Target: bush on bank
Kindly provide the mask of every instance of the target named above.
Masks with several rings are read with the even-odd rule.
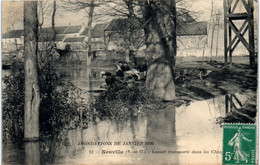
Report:
[[[85,124],[92,119],[93,114],[88,110],[87,106],[81,97],[82,91],[72,84],[72,83],[61,80],[58,75],[57,69],[55,66],[55,60],[51,58],[47,58],[44,63],[40,66],[38,71],[40,92],[40,119],[40,129],[41,137],[48,135],[57,133],[62,127],[64,128],[72,129],[76,127],[81,124]],[[23,139],[24,125],[24,98],[25,84],[24,67],[23,63],[19,62],[15,62],[11,70],[11,74],[3,77],[3,87],[4,85],[2,96],[2,112],[3,116],[2,120],[3,136],[3,141],[12,140],[19,140]],[[51,56],[51,54],[47,54],[47,55]]]
[[[99,95],[92,104],[91,107],[97,116],[101,118],[102,119],[107,118],[119,120],[124,120],[130,118],[128,117],[133,117],[143,115],[149,111],[149,110],[161,108],[163,105],[161,101],[157,99],[156,98],[152,93],[143,86],[139,85],[134,85],[136,86],[128,87],[128,86],[124,88],[119,89],[115,87],[111,87],[107,89],[108,90],[104,92]]]

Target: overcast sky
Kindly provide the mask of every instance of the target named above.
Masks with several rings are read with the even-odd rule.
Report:
[[[11,14],[15,11],[20,11],[16,9],[21,9],[21,13],[23,6],[23,2],[16,1],[16,2],[15,2],[6,1],[2,2],[2,29],[4,34],[6,32],[8,28],[12,28],[10,23],[12,19],[10,18],[14,18],[14,15],[20,17],[21,21],[21,22],[15,25],[15,29],[21,29],[22,27],[22,20],[21,18],[23,14],[19,13]],[[58,5],[56,19],[56,26],[70,25],[76,25],[87,24],[87,21],[86,12],[82,11],[82,12],[75,13],[64,10],[64,8],[60,7],[62,1],[58,1]],[[211,1],[209,0],[187,0],[190,2],[190,6],[189,10],[197,12],[199,12],[199,14],[197,18],[198,21],[208,21],[210,18],[211,5]],[[221,0],[213,0],[215,9],[223,9],[223,1]],[[44,26],[51,26],[51,18],[46,18]],[[48,12],[51,13],[51,11]]]

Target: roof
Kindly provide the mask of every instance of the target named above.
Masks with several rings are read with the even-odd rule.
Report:
[[[42,33],[39,33],[39,41],[50,42],[48,41],[53,41],[53,31],[49,29],[43,29]],[[56,37],[55,41],[62,41],[64,39],[65,35],[63,34],[57,34]]]
[[[131,22],[129,22],[129,19],[123,18],[116,18],[118,19],[113,19],[108,25],[105,30],[108,31],[118,31],[129,30],[132,25],[133,30],[134,29],[139,29],[143,27],[143,25],[136,19],[135,19]],[[177,20],[178,24],[184,24],[194,22],[196,22],[196,20],[190,15],[186,9],[179,9],[177,12]]]
[[[177,25],[177,30],[176,32],[177,36],[199,35],[207,35],[207,22],[191,22],[193,23],[189,23],[181,24]]]
[[[23,34],[23,30],[21,29],[19,30],[13,30],[9,31],[1,36],[3,37],[1,38],[20,38]]]
[[[80,36],[78,37],[69,37],[64,40],[64,42],[83,42],[86,37],[84,36]]]
[[[55,27],[55,31],[57,35],[66,34],[75,33],[79,33],[79,32],[81,28],[81,26],[79,25],[75,26],[63,26]],[[21,38],[19,37],[23,36],[23,29],[19,29],[21,30],[13,30],[9,31],[1,36],[3,37],[1,38]],[[42,32],[40,32],[45,34],[43,34],[44,38],[44,41],[49,41],[52,35],[50,34],[53,33],[52,27],[44,27],[46,28],[42,28]],[[59,39],[60,41],[60,38]]]
[[[60,34],[62,35],[57,35],[56,37],[56,41],[63,41],[63,40],[65,36],[64,34]]]
[[[40,33],[38,39],[39,42],[43,41],[46,42],[52,41],[52,36],[53,38],[52,33],[48,33],[44,32],[45,33]]]
[[[178,19],[177,32],[176,30],[177,36],[194,35],[207,35],[207,22],[197,22],[188,14],[183,14],[181,17],[180,15]],[[127,19],[113,19],[106,28],[105,30],[108,31],[122,31],[128,29],[130,25]],[[137,21],[134,25],[134,28],[137,29],[143,27],[141,26],[138,27],[138,24]]]
[[[78,25],[74,26],[68,26],[68,28],[61,34],[66,34],[75,33],[79,33],[79,32],[82,27],[81,25]]]
[[[64,34],[64,31],[69,27],[67,26],[58,26],[60,27],[55,27],[55,30],[56,34]],[[44,27],[46,28],[42,28],[42,31],[45,33],[52,33],[53,32],[52,27]]]
[[[104,36],[104,31],[106,27],[108,24],[109,23],[99,23],[101,24],[97,24],[93,27],[92,32],[92,38],[100,38]],[[85,30],[79,35],[82,36],[86,36],[88,32],[88,28],[83,29]]]
[[[86,28],[81,32],[80,36],[86,36],[88,32],[88,28]]]
[[[120,18],[118,19],[113,19],[108,25],[105,30],[108,31],[121,31],[130,29],[130,25],[131,27],[132,25],[133,29],[140,29],[142,27],[140,23],[141,22],[139,22],[136,20],[135,20],[131,22],[130,23],[128,19],[124,19]]]
[[[96,24],[92,30],[92,38],[100,38],[104,36],[104,32],[106,27],[107,27],[108,23],[103,23],[99,24]]]
[[[60,27],[55,27],[55,30],[56,34],[65,34],[63,32],[69,27],[67,26],[58,26]]]

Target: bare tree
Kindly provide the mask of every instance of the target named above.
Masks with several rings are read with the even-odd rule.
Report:
[[[217,10],[216,15],[216,20],[217,32],[216,45],[216,58],[218,55],[218,47],[219,33],[219,29],[221,25],[220,22],[220,12],[221,11]]]
[[[45,18],[47,14],[50,10],[51,4],[50,5],[49,1],[38,1],[38,7],[37,14],[39,31],[38,32],[38,41],[41,42],[41,47],[39,47],[39,43],[37,44],[38,48],[38,50],[41,50],[42,52],[43,53],[38,53],[38,59],[39,63],[38,61],[39,66],[41,66],[42,61],[44,57],[43,56],[45,53],[46,55],[46,48],[44,42],[44,37],[46,34],[46,32],[44,32],[42,27],[45,22]]]
[[[94,11],[95,3],[94,5],[94,0],[91,0],[89,7],[88,17],[89,21],[88,19],[88,24],[87,29],[88,27],[87,31],[88,29],[88,58],[89,56],[91,60],[92,58],[92,33],[91,35],[92,28],[92,24]]]
[[[39,85],[38,81],[37,62],[37,33],[38,29],[37,10],[37,1],[24,1],[24,31],[25,63],[25,101],[24,128],[25,126],[24,133],[24,138],[30,140],[35,140],[39,138],[39,116],[40,96]]]
[[[37,5],[38,3],[37,19],[38,17],[38,25],[40,29],[41,31],[42,29],[42,27],[45,21],[46,12],[47,13],[48,13],[51,6],[49,2],[47,1],[38,1]]]
[[[15,7],[11,9],[8,13],[5,13],[8,15],[3,15],[3,19],[5,19],[11,28],[11,30],[15,30],[15,26],[22,22],[23,21],[23,17],[21,15],[23,11],[23,8],[20,6],[15,6]]]
[[[134,44],[132,44],[133,42],[133,34],[134,26],[133,28],[134,24],[133,26],[134,20],[134,11],[133,0],[124,0],[125,4],[126,3],[129,14],[128,12],[129,27],[130,34],[129,32],[130,35],[129,38],[129,42],[130,42],[129,46]]]
[[[15,39],[15,42],[16,50],[18,50],[18,46],[16,38],[17,37],[16,34],[15,30],[16,26],[22,22],[23,18],[21,15],[21,14],[23,10],[21,6],[16,6],[10,10],[7,14],[8,15],[4,15],[3,18],[9,25],[10,26],[9,30],[12,30],[13,35]]]
[[[53,5],[52,20],[52,29],[53,33],[52,37],[53,45],[56,39],[56,34],[55,25],[55,21],[56,7],[56,0],[54,0]]]
[[[145,40],[147,34],[142,34],[141,35],[140,30],[144,28],[149,21],[145,20],[142,13],[142,10],[141,10],[144,6],[144,4],[139,2],[140,1],[127,0],[123,0],[123,4],[122,1],[107,1],[110,2],[106,4],[106,8],[110,9],[108,10],[110,11],[106,11],[106,15],[110,15],[111,17],[118,18],[126,18],[128,21],[125,27],[121,28],[124,30],[117,32],[117,33],[120,38],[124,38],[124,47],[125,47],[130,50],[130,46],[132,46],[136,49],[137,49],[145,44],[144,40]],[[191,7],[191,3],[187,3],[189,2],[185,0],[179,0],[177,1],[176,2],[176,14],[177,20],[176,24],[178,24],[181,28],[181,26],[185,26],[185,23],[190,22],[195,22],[195,20],[198,14],[197,12],[193,12],[188,9]],[[192,17],[190,16],[193,15]]]
[[[215,27],[213,24],[214,21],[213,18],[214,20],[213,15],[214,7],[214,3],[212,0],[211,5],[211,12],[210,21],[212,29],[211,39],[210,54],[210,61],[212,61],[212,54],[213,46],[213,42],[214,38],[213,40]]]

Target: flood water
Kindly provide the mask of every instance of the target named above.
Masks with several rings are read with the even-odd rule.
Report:
[[[87,91],[92,90],[101,90],[100,87],[105,81],[104,80],[101,76],[101,71],[105,71],[113,73],[115,72],[114,67],[89,67],[85,65],[81,65],[79,66],[65,67],[61,69],[60,70],[60,75],[62,79],[67,80],[71,82],[78,87],[82,89]]]
[[[20,144],[9,143],[3,145],[3,160],[4,164],[82,164],[138,164],[140,163],[153,164],[188,164],[194,162],[201,164],[221,164],[222,160],[222,128],[215,122],[218,117],[224,117],[226,113],[225,108],[225,95],[209,100],[192,102],[188,105],[183,105],[179,107],[172,105],[166,109],[155,110],[144,116],[122,121],[107,120],[89,123],[88,127],[84,129],[79,128],[72,130],[63,129],[54,141],[50,142],[31,142]],[[103,82],[99,73],[103,70],[113,70],[113,68],[96,68],[78,67],[76,68],[69,68],[62,70],[61,75],[64,79],[70,80],[77,86],[83,89],[98,89]],[[236,94],[243,104],[247,96]],[[128,142],[136,142],[131,144]]]

